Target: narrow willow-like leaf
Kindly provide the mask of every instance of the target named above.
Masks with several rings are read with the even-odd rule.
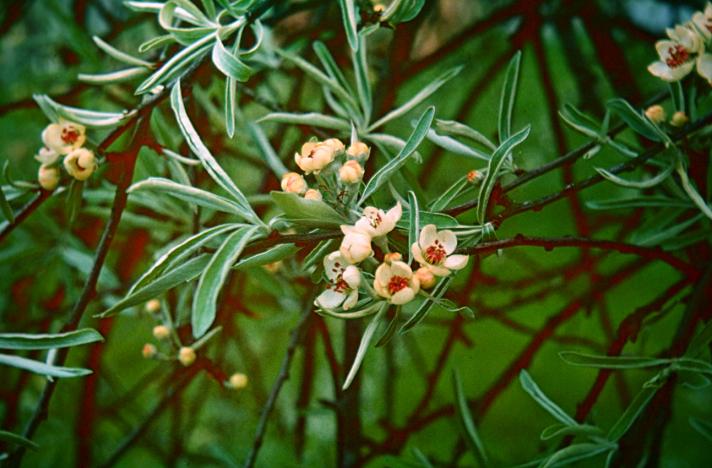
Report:
[[[447,290],[452,278],[447,276],[440,281],[432,292],[430,297],[426,298],[420,305],[416,311],[403,325],[399,331],[401,335],[406,333],[420,323],[427,315],[438,299],[442,297]]]
[[[336,80],[347,92],[352,94],[353,92],[350,84],[336,62],[332,55],[324,43],[320,41],[316,41],[311,45],[314,51],[330,78]]]
[[[338,118],[315,112],[303,113],[273,112],[264,116],[257,121],[258,123],[265,122],[278,122],[299,125],[306,125],[337,130],[346,131],[350,130],[350,124],[345,120]]]
[[[577,461],[590,458],[609,451],[613,450],[617,447],[613,444],[601,443],[591,443],[587,442],[568,446],[556,452],[548,458],[545,462],[540,465],[540,468],[550,468],[556,466],[569,466]]]
[[[598,426],[584,425],[586,424],[573,426],[562,424],[555,424],[544,429],[540,435],[540,440],[549,440],[557,437],[566,436],[579,436],[598,437],[602,437],[606,434]]]
[[[71,182],[67,193],[66,204],[68,223],[73,224],[81,210],[82,202],[82,195],[84,187],[84,182],[75,179]]]
[[[363,33],[358,35],[359,45],[358,50],[352,53],[352,59],[358,96],[363,111],[364,125],[370,120],[372,109],[372,93],[368,70],[367,51],[367,42],[366,37]]]
[[[0,354],[0,365],[5,365],[45,376],[60,378],[74,378],[88,375],[92,373],[90,369],[64,367],[49,365],[45,363],[22,357],[12,355]]]
[[[307,270],[313,266],[318,265],[325,255],[334,249],[335,240],[331,239],[322,241],[304,258],[302,268],[305,270]]]
[[[107,73],[97,74],[87,74],[81,73],[77,75],[78,80],[87,83],[97,85],[104,85],[117,83],[121,83],[146,74],[150,71],[146,68],[140,67],[133,67],[131,68],[125,69]]]
[[[25,350],[39,350],[70,347],[103,341],[102,335],[94,329],[86,328],[64,333],[48,334],[0,333],[0,349]]]
[[[461,155],[476,159],[483,161],[490,161],[490,155],[478,149],[463,143],[451,137],[438,134],[434,130],[430,129],[427,136],[430,141],[446,150],[455,154]]]
[[[192,331],[195,338],[199,338],[206,333],[214,321],[217,309],[217,298],[230,270],[241,254],[244,248],[253,237],[258,227],[243,227],[229,235],[214,255],[201,275],[194,297],[191,318]]]
[[[422,9],[425,3],[425,0],[395,0],[391,2],[381,16],[382,21],[388,21],[394,24],[396,24],[410,21],[416,17]]]
[[[477,221],[482,225],[486,220],[487,209],[491,193],[498,179],[500,169],[504,163],[508,154],[513,150],[513,148],[520,144],[528,137],[531,127],[526,127],[510,137],[500,145],[494,153],[489,161],[487,171],[479,192],[477,210]]]
[[[233,138],[235,131],[235,124],[238,104],[237,101],[237,81],[231,77],[227,77],[225,81],[225,97],[224,108],[226,132],[229,138]]]
[[[651,385],[643,387],[626,409],[623,414],[610,429],[607,435],[609,441],[616,442],[624,435],[643,411],[660,387],[660,385]]]
[[[241,209],[241,215],[244,219],[261,224],[261,222],[250,206],[244,195],[218,163],[204,144],[193,126],[186,112],[182,99],[180,81],[175,83],[171,95],[171,105],[182,133],[191,149],[201,161],[206,170],[215,181],[219,185],[229,193]]]
[[[257,145],[259,153],[278,179],[281,179],[282,176],[289,171],[283,163],[273,148],[260,126],[252,122],[248,122],[248,130],[253,140]]]
[[[153,68],[153,63],[140,59],[115,48],[97,36],[93,36],[92,38],[96,45],[111,57],[121,62],[139,67],[148,68]]]
[[[445,84],[462,71],[463,66],[458,66],[448,70],[437,77],[410,99],[400,106],[387,114],[369,127],[369,131],[372,131],[392,120],[397,118],[405,114],[420,104],[433,94]]]
[[[420,212],[417,197],[413,191],[408,191],[408,197],[409,209],[408,213],[409,217],[408,238],[408,263],[412,263],[412,251],[411,246],[418,241],[420,230]]]
[[[653,141],[661,141],[661,139],[653,125],[650,121],[639,112],[634,109],[628,102],[621,98],[618,98],[607,101],[607,108],[617,115],[635,132]]]
[[[299,248],[292,244],[281,244],[270,248],[262,252],[240,260],[232,268],[242,270],[275,262],[292,257],[298,252]]]
[[[176,73],[188,67],[194,58],[208,50],[212,46],[212,42],[215,38],[215,34],[206,34],[205,36],[186,47],[174,55],[155,72],[139,85],[135,92],[137,95],[145,93],[151,90],[156,86],[167,81],[172,76]]]
[[[712,442],[712,423],[710,422],[693,416],[689,418],[689,422],[692,427],[700,434],[704,436],[708,441]]]
[[[708,321],[700,331],[691,341],[684,356],[691,357],[695,357],[704,351],[709,343],[712,339],[712,321]]]
[[[434,107],[429,107],[423,114],[418,121],[413,131],[407,140],[405,145],[398,154],[370,178],[359,200],[358,205],[362,204],[385,183],[389,180],[393,173],[400,169],[406,162],[408,157],[413,154],[425,137],[429,129],[433,119],[435,111]]]
[[[216,238],[232,230],[236,229],[241,225],[233,224],[224,224],[208,228],[184,240],[167,251],[158,258],[153,264],[136,282],[131,288],[128,293],[129,296],[134,292],[145,287],[164,272],[167,267],[171,264],[177,264],[195,252],[201,247]]]
[[[132,115],[132,113],[118,113],[88,110],[70,106],[63,105],[56,102],[47,96],[35,94],[33,98],[43,111],[50,121],[57,121],[60,117],[70,121],[78,123],[91,128],[106,128],[116,126],[126,118]]]
[[[181,184],[168,179],[157,177],[150,177],[132,185],[128,190],[129,193],[144,190],[154,191],[167,194],[188,202],[211,209],[241,216],[243,215],[242,208],[230,200],[226,198],[198,188]]]
[[[397,306],[393,317],[389,323],[386,329],[375,345],[376,348],[384,346],[389,343],[395,334],[398,327],[400,316],[400,306]]]
[[[455,407],[460,427],[461,434],[469,446],[472,453],[476,458],[480,466],[485,467],[489,465],[488,457],[483,444],[471,415],[467,400],[463,390],[461,381],[458,372],[453,369],[452,378],[452,383],[455,396]]]
[[[519,379],[523,389],[545,410],[556,419],[562,423],[569,426],[578,426],[578,422],[571,417],[562,409],[546,396],[534,381],[526,370],[522,369],[519,375]]]
[[[683,371],[692,372],[700,374],[712,375],[712,364],[702,360],[697,359],[685,358],[678,358],[673,360],[670,369],[676,371]]]
[[[468,185],[468,181],[466,176],[462,176],[446,190],[440,194],[437,198],[430,203],[429,210],[436,211],[444,210],[454,200],[460,195],[462,191],[466,189]]]
[[[154,298],[168,290],[192,280],[199,276],[206,267],[210,259],[209,254],[202,254],[183,263],[177,266],[173,269],[149,282],[144,286],[134,291],[114,304],[108,309],[96,317],[104,318],[113,315],[124,309],[135,305],[144,303],[149,300]]]
[[[668,84],[674,108],[676,112],[685,112],[685,100],[684,93],[682,85],[680,81],[670,82]]]
[[[573,365],[586,367],[616,369],[623,369],[646,368],[668,365],[671,361],[668,359],[663,359],[646,357],[624,356],[606,356],[594,355],[570,351],[560,351],[559,356],[567,363]]]
[[[631,242],[643,246],[654,246],[671,239],[680,239],[680,234],[690,227],[696,224],[704,216],[700,214],[681,222],[677,222],[666,228],[664,225],[657,226],[650,230],[642,233],[635,233],[631,238]]]
[[[467,138],[484,146],[492,151],[496,150],[496,145],[488,138],[480,132],[471,127],[457,121],[451,120],[436,119],[436,128],[441,131],[449,134],[462,137]]]
[[[671,164],[657,175],[646,180],[638,181],[633,181],[622,178],[612,173],[605,169],[597,167],[595,169],[599,174],[608,180],[618,185],[629,188],[636,188],[640,189],[651,188],[665,181],[672,173],[674,169],[674,164]]]
[[[343,385],[342,390],[346,390],[350,385],[357,374],[360,367],[377,328],[385,316],[389,304],[387,302],[383,302],[376,314],[364,331],[353,363],[350,369]]]
[[[34,450],[39,448],[39,445],[32,441],[20,435],[4,430],[0,430],[0,441],[6,443],[12,444],[20,446]]]
[[[510,61],[507,68],[501,93],[500,100],[498,123],[498,130],[500,143],[504,142],[510,138],[512,125],[512,115],[516,97],[522,53],[519,50]]]
[[[320,200],[313,200],[302,198],[296,194],[278,191],[272,191],[270,195],[277,206],[284,211],[286,217],[295,223],[308,226],[321,227],[336,227],[347,222],[345,218],[335,211],[331,206]]]
[[[414,448],[411,450],[414,456],[416,457],[423,468],[434,468],[434,466],[430,462],[426,456],[418,449]]]
[[[598,138],[600,131],[601,125],[592,118],[578,109],[574,106],[570,104],[565,104],[563,110],[559,111],[560,117],[571,127],[577,131],[591,138]]]
[[[4,190],[0,186],[0,208],[2,211],[4,216],[9,223],[14,223],[15,218],[14,213],[5,195]]]
[[[215,43],[214,43],[212,51],[212,60],[215,66],[224,74],[228,77],[240,82],[246,82],[254,72],[251,67],[250,67],[240,60],[237,56],[226,49],[219,37],[216,35]]]
[[[156,48],[163,47],[176,41],[170,34],[163,35],[157,36],[147,40],[138,46],[138,50],[140,53],[144,53]]]
[[[339,0],[339,5],[341,10],[344,29],[347,39],[352,51],[357,51],[359,46],[358,33],[357,29],[358,27],[358,21],[356,9],[355,0]]]

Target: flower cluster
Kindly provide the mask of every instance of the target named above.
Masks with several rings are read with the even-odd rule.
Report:
[[[330,138],[322,141],[309,141],[303,144],[300,151],[294,155],[295,162],[304,175],[294,172],[289,172],[283,175],[281,182],[281,187],[283,191],[300,195],[306,199],[323,200],[323,190],[327,189],[333,185],[348,186],[361,182],[364,172],[362,164],[369,157],[370,148],[362,142],[357,141],[347,148],[341,141],[335,138]],[[304,177],[313,174],[317,180],[319,188],[310,188]],[[340,192],[335,191],[335,196]]]
[[[38,173],[38,181],[41,187],[46,190],[53,190],[58,186],[60,178],[59,160],[60,156],[64,156],[63,165],[67,173],[75,179],[82,181],[90,177],[96,167],[96,161],[93,151],[83,147],[86,140],[86,128],[79,124],[67,121],[61,121],[47,126],[42,133],[41,137],[44,145],[35,157],[41,164]]]
[[[352,225],[342,225],[341,230],[344,235],[339,250],[331,253],[324,258],[324,269],[329,282],[325,290],[316,298],[316,305],[325,309],[334,309],[341,306],[345,311],[351,309],[358,301],[359,288],[362,283],[362,273],[357,264],[365,261],[373,256],[372,242],[386,250],[388,246],[386,237],[396,226],[402,215],[402,208],[399,202],[388,211],[369,206],[364,209],[361,217]],[[375,269],[372,289],[378,297],[396,305],[403,305],[413,300],[421,288],[429,288],[435,285],[437,277],[447,276],[453,271],[466,267],[468,257],[464,255],[453,255],[457,242],[455,234],[449,230],[438,231],[435,225],[429,224],[421,230],[418,242],[413,243],[411,249],[415,260],[421,267],[414,272],[410,265],[402,260],[402,255],[396,252],[384,254],[383,262]]]
[[[667,29],[668,39],[659,41],[655,44],[660,60],[653,63],[648,67],[649,72],[661,79],[670,82],[679,81],[692,71],[696,67],[697,72],[712,85],[712,53],[708,52],[712,46],[712,3],[708,3],[704,11],[695,13],[687,23]]]

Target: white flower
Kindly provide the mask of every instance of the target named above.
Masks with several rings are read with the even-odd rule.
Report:
[[[321,293],[316,299],[315,304],[325,309],[334,309],[340,306],[345,310],[352,308],[356,303],[358,299],[358,289],[361,279],[360,271],[356,266],[349,264],[348,259],[339,251],[335,251],[325,257],[323,262],[325,272],[329,280],[329,284],[326,290]]]
[[[43,146],[35,157],[35,159],[44,165],[50,165],[56,162],[59,157],[59,153],[53,150]]]
[[[86,140],[85,127],[76,123],[68,122],[52,123],[46,127],[42,133],[42,139],[45,146],[50,149],[62,154],[67,154],[83,145]]]
[[[38,182],[43,189],[50,191],[54,190],[58,185],[60,178],[60,173],[58,168],[42,164],[38,171]]]
[[[397,204],[387,212],[374,207],[366,207],[363,211],[363,216],[355,223],[355,228],[367,234],[372,238],[384,236],[394,229],[397,223],[400,219],[402,215],[402,208],[399,201]]]
[[[678,42],[670,40],[664,40],[656,42],[655,46],[660,58],[660,60],[653,63],[648,66],[648,71],[655,76],[665,81],[672,82],[680,80],[688,74],[692,69],[694,65],[694,61],[691,56],[693,51],[682,44]]]
[[[341,167],[339,171],[339,176],[342,182],[349,184],[359,183],[362,179],[364,174],[364,170],[362,166],[355,160],[347,160]]]
[[[74,178],[81,181],[88,179],[94,171],[96,167],[96,162],[93,152],[85,148],[78,148],[67,155],[63,162],[66,171]]]
[[[340,246],[340,252],[349,262],[354,264],[362,261],[369,257],[372,253],[371,240],[370,236],[353,226],[347,225],[341,225],[341,230],[344,234],[344,237]]]
[[[357,141],[348,147],[347,152],[347,156],[354,158],[358,158],[363,157],[364,159],[368,159],[370,154],[370,148],[364,143],[360,141]]]
[[[308,142],[303,145],[300,153],[295,153],[295,161],[298,166],[305,174],[309,174],[313,172],[318,174],[319,172],[334,160],[335,154],[335,143],[317,142]]]
[[[692,23],[695,28],[705,39],[709,40],[712,36],[712,3],[708,2],[704,11],[705,12],[696,12],[692,17]]]
[[[697,70],[698,74],[708,81],[708,83],[712,86],[712,53],[705,53],[698,56],[696,63]]]
[[[288,172],[282,176],[281,185],[282,190],[289,193],[295,193],[300,194],[304,193],[307,189],[307,184],[303,177],[299,174],[295,172]]]
[[[457,239],[454,233],[449,230],[445,230],[438,232],[435,224],[428,224],[421,230],[418,242],[412,244],[411,248],[414,258],[423,267],[427,267],[435,276],[446,276],[450,274],[451,270],[459,270],[465,267],[468,261],[468,256],[464,255],[451,255],[457,245]]]
[[[676,25],[675,28],[667,28],[666,33],[671,40],[683,46],[688,51],[693,54],[700,52],[704,49],[704,39],[698,34],[694,28],[683,25]]]
[[[324,198],[323,197],[320,191],[315,189],[309,189],[305,192],[304,197],[305,199],[314,200],[321,200]]]
[[[394,261],[389,264],[383,263],[377,268],[375,273],[374,288],[379,295],[387,299],[390,303],[398,305],[406,304],[412,300],[420,289],[420,285],[418,277],[414,275],[409,265],[401,261]]]

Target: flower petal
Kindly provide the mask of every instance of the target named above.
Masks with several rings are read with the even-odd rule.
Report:
[[[427,263],[422,254],[422,250],[418,244],[419,243],[413,243],[411,246],[411,251],[413,255],[413,258],[422,266],[426,265]]]
[[[343,279],[348,285],[351,289],[356,289],[360,286],[361,277],[359,269],[353,265],[349,265],[344,271],[342,277]]]
[[[404,262],[400,261],[393,261],[390,266],[391,276],[398,276],[406,278],[411,278],[413,274],[411,269],[409,265]]]
[[[437,236],[437,227],[433,224],[428,224],[422,228],[419,238],[419,243],[420,247],[424,250],[433,243]]]
[[[384,263],[377,268],[375,272],[375,281],[383,286],[387,285],[393,275],[392,271],[390,266]]]
[[[458,270],[462,269],[467,265],[469,258],[467,255],[451,255],[445,260],[444,265],[445,267],[451,270]]]
[[[704,78],[712,85],[712,54],[706,53],[699,56],[697,60],[697,70],[698,74]]]
[[[349,293],[349,294],[344,302],[342,306],[344,310],[348,310],[350,309],[357,303],[358,299],[358,290],[354,290]]]
[[[390,303],[397,305],[401,305],[405,304],[409,302],[414,299],[416,292],[412,289],[408,287],[402,289],[390,297]]]
[[[346,296],[343,292],[339,292],[332,289],[326,289],[317,297],[316,302],[319,306],[325,309],[334,309],[340,306],[346,297]]]
[[[445,250],[447,255],[451,254],[457,246],[457,239],[455,234],[450,230],[444,230],[437,233],[437,238],[443,246]]]
[[[428,265],[424,265],[436,276],[444,277],[450,275],[451,272],[447,267],[429,264]]]

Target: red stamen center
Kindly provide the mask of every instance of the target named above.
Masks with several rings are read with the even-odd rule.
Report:
[[[78,139],[80,135],[78,131],[74,128],[66,128],[62,129],[61,139],[67,144],[74,144]]]
[[[671,68],[675,68],[680,66],[687,62],[689,58],[689,52],[681,45],[678,44],[668,49],[668,56],[665,62]]]
[[[369,219],[370,223],[373,228],[377,228],[381,223],[382,222],[382,218],[380,214],[376,213],[375,216],[370,217]]]
[[[399,276],[392,276],[389,281],[387,287],[390,294],[392,295],[407,287],[409,283],[409,281],[407,278]]]
[[[429,264],[437,265],[441,263],[445,259],[447,255],[445,250],[439,240],[435,240],[432,245],[428,246],[425,251],[424,257]]]

